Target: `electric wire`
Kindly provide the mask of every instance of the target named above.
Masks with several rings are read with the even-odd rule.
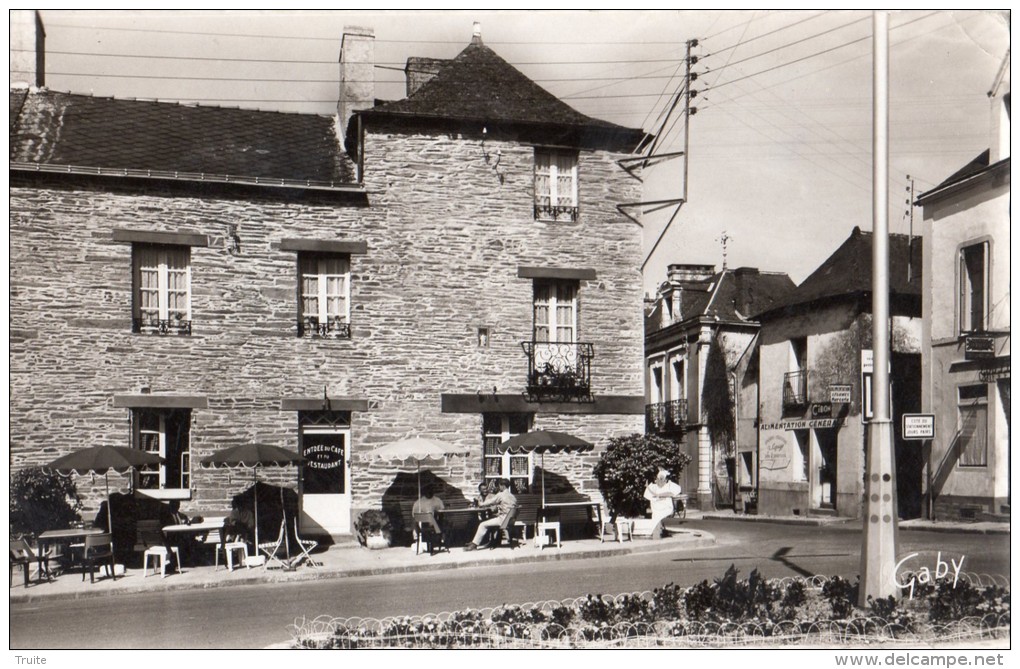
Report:
[[[827,10],[820,13],[773,30],[751,38],[744,41],[739,41],[731,46],[719,48],[704,56],[706,58],[713,56],[723,51],[733,49],[742,44],[746,44],[797,26],[809,21],[820,17],[829,13]]]

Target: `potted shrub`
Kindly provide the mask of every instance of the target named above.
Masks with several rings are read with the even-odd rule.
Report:
[[[355,528],[360,544],[371,549],[385,548],[389,546],[393,528],[389,517],[384,511],[377,509],[368,509],[359,516],[355,524]]]

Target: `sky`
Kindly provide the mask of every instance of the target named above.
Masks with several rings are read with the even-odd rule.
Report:
[[[686,43],[695,39],[694,113],[689,120],[686,202],[678,209],[649,207],[643,218],[646,292],[653,292],[672,263],[715,264],[728,266],[787,272],[798,284],[840,245],[855,226],[871,230],[872,23],[870,10],[748,10],[734,11],[406,11],[40,11],[46,31],[46,83],[52,90],[320,114],[335,114],[340,40],[345,25],[373,27],[376,40],[376,97],[384,100],[404,97],[403,66],[408,56],[452,58],[470,42],[473,22],[480,22],[484,43],[539,84],[585,114],[662,135],[657,154],[684,149],[684,115],[662,116],[683,81]],[[933,187],[989,147],[991,106],[987,96],[1010,44],[1009,22],[999,11],[910,10],[890,12],[890,229],[901,234],[910,231],[909,174],[916,194]],[[684,197],[684,160],[673,158],[645,171],[644,202]],[[921,211],[913,211],[913,233],[920,234]]]

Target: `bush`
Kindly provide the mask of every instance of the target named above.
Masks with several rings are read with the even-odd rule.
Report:
[[[834,576],[823,585],[822,594],[829,603],[832,611],[833,618],[838,620],[847,619],[855,608],[858,596],[859,582],[853,584],[839,576]]]
[[[11,479],[10,496],[10,536],[26,536],[33,538],[45,530],[66,527],[81,520],[80,511],[84,509],[75,484],[71,478],[47,472],[40,468],[29,468],[18,471]]]
[[[364,546],[367,544],[367,537],[373,535],[381,533],[388,543],[392,534],[393,526],[388,514],[381,510],[377,509],[368,509],[360,514],[355,523],[355,528],[360,544]]]
[[[680,452],[678,444],[665,439],[649,435],[632,434],[624,437],[613,438],[595,466],[593,472],[598,481],[600,491],[613,519],[619,516],[628,517],[643,517],[649,503],[643,496],[646,486],[654,480],[658,469],[663,468],[671,472],[674,481],[679,480],[680,474],[692,459],[687,454]]]
[[[763,578],[757,569],[753,570],[747,580],[738,580],[739,571],[732,564],[722,577],[713,584],[704,581],[690,589],[684,596],[684,603],[689,619],[720,622],[729,621],[771,620],[776,617],[773,611],[773,605],[783,597],[779,588]]]

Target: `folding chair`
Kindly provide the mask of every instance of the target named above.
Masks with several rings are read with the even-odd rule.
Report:
[[[42,565],[45,556],[37,556],[26,540],[10,540],[9,550],[10,554],[10,567],[9,574],[11,587],[13,584],[13,571],[15,566],[20,566],[24,575],[24,587],[28,587],[30,580],[30,573],[33,563],[38,563],[37,572],[36,577],[41,576],[43,572]]]
[[[281,569],[290,570],[291,566],[285,561],[287,558],[282,554],[286,549],[286,526],[285,521],[282,521],[279,536],[275,541],[259,543],[258,548],[266,557],[266,562],[265,567],[268,569],[272,563],[277,564]]]
[[[417,528],[416,555],[420,553],[420,547],[423,540],[429,553],[432,556],[436,551],[441,552],[445,547],[449,553],[446,543],[444,535],[441,529],[432,513],[422,513],[412,513],[413,520],[416,524]]]
[[[314,561],[310,555],[310,551],[314,550],[318,544],[317,540],[305,539],[300,536],[298,528],[298,520],[296,517],[294,521],[295,534],[295,538],[301,553],[294,561],[294,565],[298,564],[302,560],[306,560],[306,564],[311,567],[317,567],[321,565]]]

